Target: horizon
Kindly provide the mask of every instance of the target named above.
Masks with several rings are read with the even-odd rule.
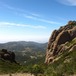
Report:
[[[6,42],[0,42],[0,44],[10,43],[11,42],[11,43],[14,42],[31,42],[43,44],[44,44],[49,42],[42,42],[32,41],[8,41]]]
[[[68,21],[72,20],[76,20],[76,15],[75,17],[76,11],[76,1],[74,0],[50,0],[52,1],[48,0],[30,0],[32,1],[28,0],[24,1],[25,0],[0,0],[0,43],[4,43],[14,41],[32,41],[40,43],[43,43],[48,42],[50,36],[53,30],[57,29],[61,26],[65,25]]]

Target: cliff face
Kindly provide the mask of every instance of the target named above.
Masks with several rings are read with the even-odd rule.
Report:
[[[74,49],[76,48],[74,46],[75,46],[75,43],[74,45],[73,47],[72,45],[68,46],[65,45],[67,44],[71,41],[76,37],[76,21],[69,21],[67,25],[66,23],[66,25],[61,27],[57,30],[55,30],[53,31],[51,36],[48,42],[48,46],[46,52],[46,56],[45,63],[49,63],[54,61],[57,55],[59,55],[63,53],[63,51],[67,50],[68,48],[69,50],[72,49],[74,47]]]

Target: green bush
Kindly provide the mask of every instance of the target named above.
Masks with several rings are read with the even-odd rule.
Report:
[[[76,50],[74,50],[70,52],[67,51],[63,53],[61,58],[57,61],[56,61],[48,66],[48,67],[45,72],[45,75],[48,76],[70,76],[71,74],[71,76],[75,74],[76,74]]]
[[[18,68],[19,70],[21,66],[17,64],[13,63],[11,63],[8,61],[4,61],[0,60],[0,74],[3,73],[14,73],[18,71]]]
[[[36,76],[38,76],[38,74],[43,74],[44,72],[44,70],[40,65],[36,64],[34,65],[33,65],[31,69],[31,73],[35,75]]]

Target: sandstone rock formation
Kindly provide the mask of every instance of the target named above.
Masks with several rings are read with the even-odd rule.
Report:
[[[48,45],[46,52],[46,58],[45,63],[49,63],[53,61],[55,57],[56,56],[61,53],[65,50],[69,48],[65,46],[65,44],[73,40],[76,36],[76,21],[69,21],[67,25],[66,23],[66,25],[59,28],[58,30],[54,30],[49,40]],[[75,48],[74,46],[72,49]]]

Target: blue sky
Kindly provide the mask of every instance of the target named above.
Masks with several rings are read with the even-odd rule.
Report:
[[[0,0],[0,43],[12,41],[33,41],[42,43],[47,42],[51,34],[54,29],[57,29],[61,26],[65,25],[69,20],[76,20],[76,0]]]

